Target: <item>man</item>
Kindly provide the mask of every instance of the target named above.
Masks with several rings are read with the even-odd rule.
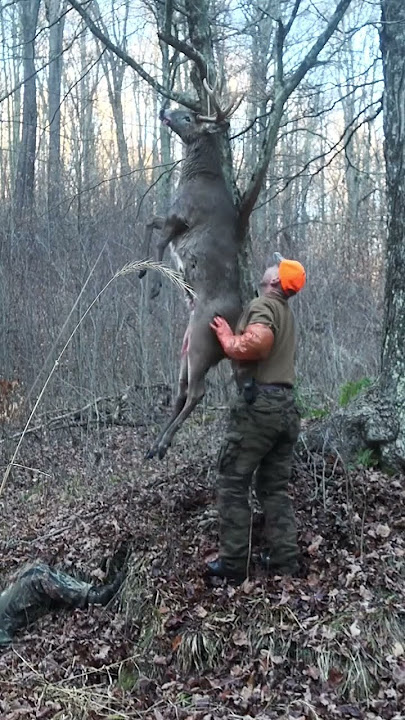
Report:
[[[80,608],[85,608],[90,604],[107,605],[118,590],[124,579],[123,571],[118,572],[113,582],[102,586],[94,586],[41,563],[38,563],[27,568],[20,573],[15,581],[0,594],[0,649],[8,646],[12,641],[15,631],[28,625],[42,615],[54,610]]]
[[[229,426],[220,452],[218,464],[219,474],[217,501],[219,515],[220,557],[206,566],[208,575],[223,577],[235,582],[242,582],[248,574],[251,514],[249,503],[249,495],[253,474],[256,470],[256,494],[264,512],[267,549],[261,553],[261,562],[271,574],[295,574],[298,569],[298,551],[294,513],[288,492],[294,446],[299,432],[299,415],[294,402],[293,387],[295,380],[294,364],[296,344],[294,318],[287,300],[303,288],[306,280],[305,270],[299,262],[285,259],[275,252],[276,263],[266,270],[260,284],[261,295],[252,301],[241,316],[235,335],[224,318],[216,317],[211,325],[227,356],[236,362],[236,377],[240,392],[235,404],[231,407]]]

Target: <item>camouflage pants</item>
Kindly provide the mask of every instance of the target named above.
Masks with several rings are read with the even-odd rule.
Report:
[[[272,390],[259,390],[255,402],[249,406],[241,394],[231,408],[229,426],[219,455],[218,466],[219,471],[217,498],[219,517],[220,555],[229,567],[236,569],[245,569],[248,558],[251,517],[249,497],[253,476],[255,472],[256,494],[265,516],[265,533],[272,566],[277,567],[289,566],[296,561],[298,553],[294,513],[288,491],[292,462],[293,448],[299,434],[299,416],[291,390],[279,388]]]
[[[15,631],[20,628],[26,626],[38,617],[50,610],[64,608],[87,607],[87,598],[91,585],[76,579],[62,572],[55,570],[44,564],[38,564],[28,568],[20,574],[17,580],[0,594],[0,646],[9,644]]]

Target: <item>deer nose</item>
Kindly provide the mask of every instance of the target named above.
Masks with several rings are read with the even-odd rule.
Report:
[[[159,117],[162,123],[166,126],[171,127],[171,114],[170,109],[166,109],[162,108],[159,114]]]

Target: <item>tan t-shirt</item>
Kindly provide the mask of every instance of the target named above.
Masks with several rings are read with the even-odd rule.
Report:
[[[260,323],[270,327],[274,334],[274,345],[268,357],[263,360],[248,362],[237,362],[236,375],[238,383],[244,382],[247,378],[252,377],[259,383],[284,383],[293,385],[295,381],[295,371],[294,367],[295,361],[296,340],[294,316],[285,298],[274,296],[262,296],[253,299],[242,315],[238,323],[236,332],[240,334],[249,324]]]

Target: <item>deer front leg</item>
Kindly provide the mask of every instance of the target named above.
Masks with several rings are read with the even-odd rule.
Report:
[[[165,222],[165,218],[158,216],[154,216],[151,220],[147,222],[145,231],[144,246],[145,244],[146,255],[149,256],[150,252],[150,247],[152,235],[154,229],[162,230],[164,226]],[[138,277],[143,278],[146,273],[146,268],[139,271]]]
[[[162,261],[166,247],[178,236],[182,234],[188,227],[186,220],[178,215],[174,213],[165,219],[162,236],[157,246],[158,251],[157,256],[158,262]],[[159,294],[162,283],[160,273],[152,286],[150,297],[154,298]]]

